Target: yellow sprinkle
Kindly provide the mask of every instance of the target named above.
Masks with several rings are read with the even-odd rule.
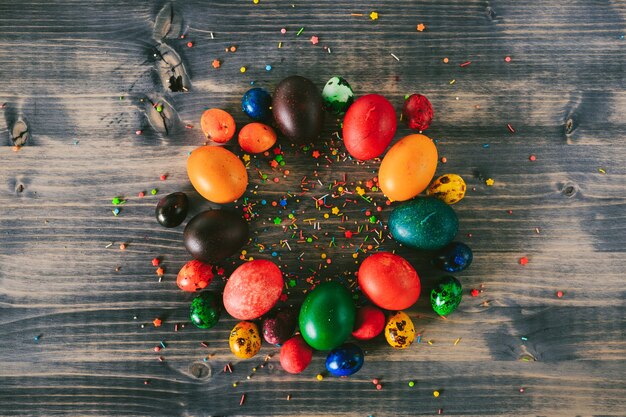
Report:
[[[321,374],[318,374],[316,377],[316,378],[318,381],[322,381],[324,378],[325,377]]]
[[[603,168],[599,168],[598,171],[602,174],[606,174],[606,172]]]
[[[433,341],[432,340],[428,340],[428,344],[431,345],[433,345]]]
[[[371,19],[372,20],[377,20],[378,18],[378,13],[374,11],[372,11],[369,16]]]
[[[237,387],[237,382],[236,382],[232,384],[233,387]]]
[[[329,218],[329,214],[327,213],[325,213],[324,216],[325,219],[328,219]]]
[[[358,253],[353,253],[352,256],[355,260],[358,256]]]
[[[488,178],[485,182],[486,185],[489,186],[493,186],[495,182],[492,178]]]
[[[433,396],[436,398],[440,396],[440,392],[436,390],[433,392]]]
[[[246,72],[246,68],[247,67],[243,66],[240,68],[240,72],[242,73],[245,73]]]
[[[321,254],[321,259],[326,259],[327,255],[324,253]]]
[[[455,347],[461,340],[460,336],[459,338],[455,340],[454,345]]]
[[[451,85],[455,83],[457,81],[454,79],[452,80],[451,80],[449,84]]]
[[[282,48],[282,42],[279,42],[278,44],[278,48]]]
[[[247,251],[246,250],[242,250],[241,253],[241,254],[245,256],[247,253]]]
[[[341,192],[345,191],[344,190],[344,188],[342,187],[338,187],[338,191]]]
[[[258,4],[259,2],[259,0],[253,0],[254,5],[255,4]]]

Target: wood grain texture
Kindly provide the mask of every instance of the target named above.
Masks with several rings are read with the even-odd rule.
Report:
[[[154,22],[165,1],[0,1],[0,161],[0,415],[189,416],[229,415],[382,416],[417,415],[497,415],[626,416],[626,368],[624,262],[626,252],[625,39],[626,2],[618,1],[462,1],[452,0],[359,2],[320,0],[298,3],[279,1],[179,1],[172,8],[181,15],[187,38],[163,40],[180,55],[191,82],[190,92],[171,92],[158,74]],[[264,356],[278,352],[265,344],[258,358],[236,362],[228,350],[227,336],[235,321],[225,316],[213,330],[198,330],[188,323],[190,296],[175,287],[175,273],[189,258],[182,244],[182,227],[164,230],[153,218],[157,200],[170,192],[185,191],[193,201],[190,216],[214,205],[197,196],[186,176],[186,154],[204,141],[198,122],[205,107],[230,110],[240,127],[246,122],[239,101],[252,82],[271,91],[282,78],[294,74],[306,75],[320,87],[334,74],[348,78],[357,94],[383,93],[400,111],[403,95],[417,91],[428,96],[435,109],[435,121],[426,134],[437,140],[440,155],[448,159],[436,172],[462,174],[470,189],[465,199],[454,207],[461,223],[458,238],[474,249],[474,265],[458,275],[466,292],[458,311],[443,321],[431,312],[426,295],[439,273],[429,264],[429,254],[410,251],[387,237],[365,232],[347,241],[341,230],[368,223],[364,210],[375,207],[348,194],[332,198],[349,220],[315,211],[315,200],[346,173],[349,191],[376,175],[377,161],[357,165],[343,157],[345,150],[336,136],[339,120],[327,116],[319,160],[281,140],[289,176],[271,168],[265,155],[250,160],[247,199],[255,205],[247,256],[274,260],[297,285],[287,291],[289,305],[301,302],[309,277],[337,279],[350,285],[364,253],[351,257],[367,235],[380,239],[375,249],[395,251],[410,260],[422,277],[423,295],[409,313],[423,337],[407,351],[393,351],[380,339],[362,344],[367,353],[364,369],[349,379],[314,378],[324,367],[324,353],[316,353],[310,367],[301,375],[286,375],[275,356],[261,367]],[[167,99],[179,120],[166,137],[148,123],[144,98]],[[30,137],[18,153],[12,149],[15,123],[25,121]],[[318,237],[313,243],[298,243],[287,228],[291,209],[303,234]],[[383,210],[378,216],[384,225],[390,212],[380,191],[367,193]],[[160,256],[167,273],[160,283],[150,261]],[[111,213],[114,196],[127,199],[117,218]],[[235,257],[222,265],[227,274],[243,261]],[[260,201],[272,202],[287,197],[285,212]],[[320,231],[302,220],[315,217],[323,225]],[[468,289],[482,287],[482,295],[472,299]],[[152,349],[162,340],[168,346],[157,354]],[[155,316],[165,320],[161,328],[151,326]],[[157,196],[136,197],[157,187]],[[228,361],[233,363],[233,374],[222,372]],[[299,196],[304,175],[309,191]],[[210,285],[221,290],[225,276]],[[210,64],[215,58],[223,62],[217,71]],[[367,16],[374,9],[380,16],[375,22]],[[517,262],[523,255],[531,261],[524,267]],[[292,252],[278,243],[288,238]],[[495,179],[494,187],[485,186],[486,177]],[[402,125],[396,139],[410,132]],[[320,263],[323,252],[333,263]],[[381,379],[381,392],[370,382]],[[270,176],[264,183],[256,169]],[[319,35],[318,46],[308,40]],[[224,52],[232,44],[238,52]]]

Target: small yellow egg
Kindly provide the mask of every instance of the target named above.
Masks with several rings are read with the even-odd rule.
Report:
[[[435,197],[450,205],[457,203],[464,198],[467,187],[462,177],[456,174],[444,174],[435,180],[427,189],[427,195]]]
[[[229,341],[230,349],[233,354],[239,358],[246,359],[253,357],[260,351],[261,345],[261,340],[257,325],[254,323],[246,321],[241,321],[233,328],[230,334]]]
[[[385,337],[390,346],[399,349],[403,349],[409,347],[415,339],[415,329],[412,321],[407,314],[399,310],[388,319],[385,328]]]

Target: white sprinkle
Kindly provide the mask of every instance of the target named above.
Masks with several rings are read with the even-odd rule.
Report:
[[[395,54],[391,53],[390,55],[397,61],[401,61],[400,60]]]

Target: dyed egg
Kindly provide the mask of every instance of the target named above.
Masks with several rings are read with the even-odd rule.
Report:
[[[392,146],[383,159],[379,168],[378,178],[380,188],[390,200],[399,201],[406,201],[416,196],[427,188],[436,171],[438,154],[435,144],[426,136],[419,134],[413,134],[403,138]]]
[[[379,252],[369,256],[363,261],[358,272],[358,283],[363,293],[376,305],[387,310],[397,310],[409,308],[418,300],[420,292],[420,280],[415,270],[408,261],[397,255],[387,252]]]
[[[281,348],[280,353],[280,363],[284,370],[290,373],[295,374],[303,372],[308,366],[312,360],[313,350],[304,340],[300,334],[287,340]]]
[[[385,316],[382,310],[374,306],[367,305],[362,307],[357,310],[356,315],[354,329],[352,332],[352,336],[360,340],[368,340],[374,338],[382,332],[385,326]]]
[[[413,200],[406,202],[396,207],[389,217],[388,226],[394,239],[400,243],[415,249],[432,250],[440,249],[453,240],[458,230],[458,219],[453,209],[448,205],[433,197],[419,197]]]
[[[159,224],[165,227],[172,228],[181,224],[186,218],[188,211],[188,199],[186,194],[182,192],[176,192],[163,197],[158,203],[155,210],[155,215]]]
[[[266,260],[253,260],[238,267],[231,275],[224,289],[223,297],[225,310],[236,319],[245,320],[255,319],[270,311],[279,299],[282,293],[283,281],[282,272],[273,262]]]
[[[433,109],[431,103],[425,96],[418,94],[411,94],[405,101],[402,112],[404,121],[405,120],[409,128],[422,131],[427,129],[430,125],[433,118]]]
[[[242,102],[242,109],[252,120],[261,121],[269,120],[271,116],[271,111],[272,99],[269,92],[261,88],[252,88],[243,95]]]
[[[335,76],[330,79],[323,88],[322,95],[324,108],[328,111],[338,115],[344,114],[354,101],[354,94],[352,89],[348,82],[342,77]]]
[[[350,335],[354,326],[355,316],[355,308],[350,292],[340,284],[333,282],[325,282],[320,284],[308,294],[302,305],[299,316],[299,327],[303,337],[310,346],[318,350],[329,350],[341,345]]]
[[[383,153],[392,140],[397,128],[396,113],[390,102],[382,96],[375,94],[370,94],[361,97],[352,104],[345,115],[343,125],[343,138],[345,146],[350,155],[359,160],[368,160],[377,157]]]
[[[227,112],[221,109],[212,108],[214,109],[209,109],[204,112],[201,117],[201,128],[205,136],[210,140],[217,143],[226,143],[234,136],[236,129],[236,125],[232,116]]]
[[[314,83],[308,79],[300,76],[291,76],[281,81],[276,88],[273,96],[272,107],[274,118],[280,130],[289,140],[299,143],[311,142],[318,138],[322,130],[324,118],[321,95]]]
[[[435,312],[441,316],[446,316],[454,311],[460,303],[462,298],[462,285],[454,276],[446,276],[439,279],[431,292],[430,298],[432,307]]]
[[[437,252],[432,262],[437,267],[447,272],[458,272],[462,271],[471,265],[473,258],[473,252],[468,246],[460,242],[452,242]]]
[[[398,311],[391,315],[387,321],[385,328],[385,337],[389,345],[398,349],[404,349],[410,346],[415,339],[415,330],[413,322],[407,314],[401,311]]]
[[[232,329],[229,338],[229,344],[231,352],[238,358],[247,359],[253,357],[260,351],[261,345],[261,339],[256,324],[248,321],[241,321]]]
[[[232,202],[240,197],[246,190],[248,179],[247,171],[242,162],[236,155],[226,149],[216,146],[203,146],[192,151],[187,161],[187,170],[188,176],[195,190],[206,199],[215,203],[223,204]]]
[[[190,308],[190,321],[199,328],[206,329],[212,328],[218,323],[221,313],[221,307],[220,298],[217,293],[210,291],[204,291],[195,297],[192,302]]]
[[[249,231],[247,222],[238,214],[234,212],[226,210],[217,209],[202,212],[192,218],[187,224],[184,230],[183,237],[183,241],[186,248],[193,257],[203,262],[208,263],[220,261],[232,255],[248,242],[248,235]]]
[[[184,291],[193,292],[206,288],[212,281],[214,276],[211,265],[203,263],[197,260],[191,260],[184,265],[180,270],[177,276],[177,284],[180,289]]]
[[[435,197],[450,205],[458,202],[465,197],[466,185],[463,179],[459,175],[453,174],[445,174],[436,179],[427,189],[427,195]]]
[[[273,345],[281,345],[291,337],[295,330],[298,319],[297,313],[293,308],[288,308],[278,312],[268,317],[264,318],[262,326],[263,336],[266,342]]]
[[[275,132],[271,127],[261,123],[251,123],[244,126],[239,133],[238,140],[240,147],[246,152],[254,154],[264,152],[272,147],[276,143],[277,137]]]
[[[351,376],[362,368],[364,361],[364,354],[360,347],[350,342],[330,351],[326,360],[326,368],[331,375],[339,377]]]

